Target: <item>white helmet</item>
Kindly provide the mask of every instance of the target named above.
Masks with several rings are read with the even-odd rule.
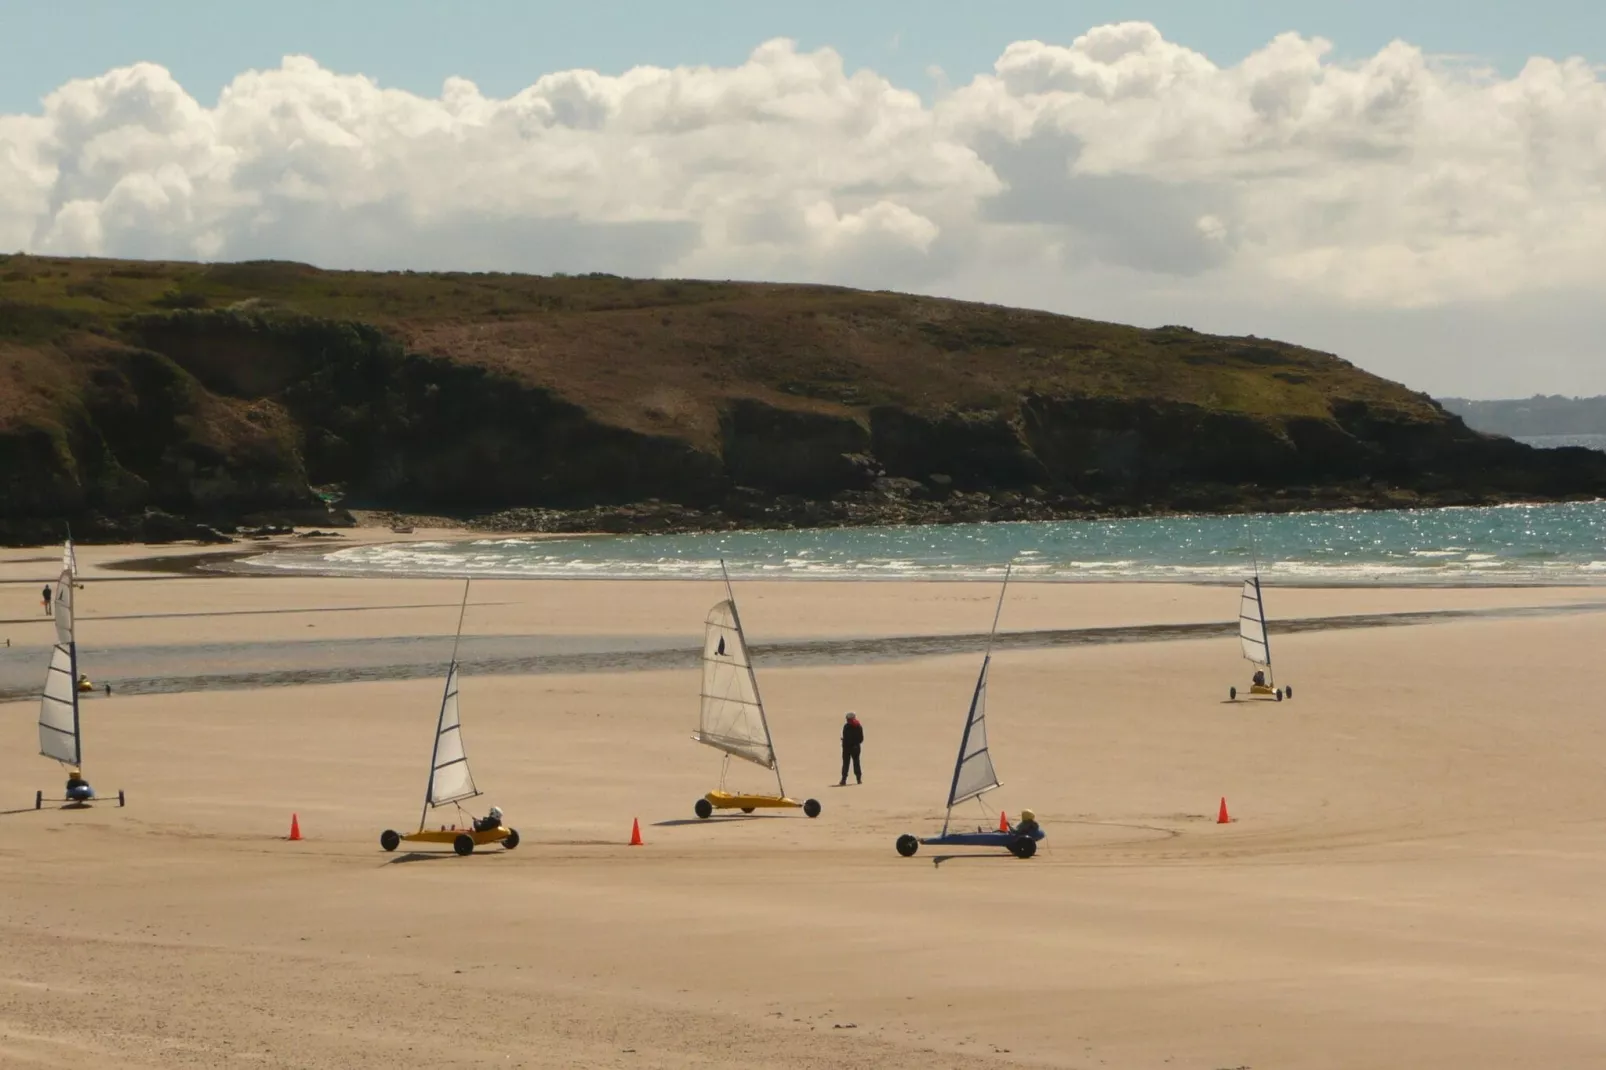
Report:
[[[499,807],[492,806],[489,811],[488,816],[493,819],[500,821],[503,815]]]

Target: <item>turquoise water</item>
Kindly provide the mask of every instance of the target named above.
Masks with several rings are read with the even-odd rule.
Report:
[[[1205,582],[1236,580],[1249,570],[1256,555],[1266,576],[1289,583],[1436,585],[1606,583],[1606,502],[1584,504],[1217,517],[748,532],[663,536],[614,536],[575,538],[484,538],[451,543],[419,543],[356,547],[323,554],[275,553],[252,560],[259,567],[354,574],[463,575],[545,578],[689,578],[717,576],[722,556],[735,576],[758,578],[991,578],[1012,558],[1022,578],[1065,581],[1123,580]]]

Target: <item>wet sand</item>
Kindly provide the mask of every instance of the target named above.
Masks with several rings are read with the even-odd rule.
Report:
[[[1221,626],[1237,599],[1222,586],[1015,584],[1001,626],[1019,633],[1165,626],[1188,638],[1003,646],[994,657],[987,724],[1003,787],[960,815],[972,827],[1032,805],[1049,833],[1037,858],[896,856],[896,834],[936,832],[979,654],[950,652],[989,624],[996,588],[983,583],[789,583],[740,584],[743,618],[755,645],[777,648],[758,668],[788,791],[822,800],[824,814],[694,819],[690,804],[719,779],[719,755],[694,744],[696,667],[464,675],[464,731],[477,781],[524,837],[518,850],[483,849],[470,858],[380,852],[379,831],[415,827],[441,682],[437,677],[105,697],[85,701],[86,772],[102,793],[128,791],[127,809],[32,810],[34,788],[60,789],[58,766],[38,756],[33,701],[0,705],[0,984],[0,1066],[481,1067],[1275,1067],[1593,1065],[1606,1059],[1599,1013],[1606,977],[1606,790],[1600,774],[1606,614],[1558,608],[1605,600],[1588,589],[1268,590],[1274,618],[1545,608],[1547,612],[1273,633],[1280,677],[1297,688],[1292,702],[1222,702],[1247,669]],[[266,655],[302,660],[359,648],[390,665],[445,658],[462,588],[454,581],[160,576],[100,570],[102,562],[150,551],[86,547],[80,630],[86,667],[192,656],[241,674]],[[487,582],[474,584],[465,632],[499,650],[526,637],[533,651],[677,650],[722,593],[716,583]],[[0,658],[49,642],[36,591],[54,556],[0,553]],[[835,788],[837,724],[850,707],[867,723],[866,784]],[[786,644],[839,643],[826,658],[787,657]],[[744,765],[733,785],[767,788],[769,773]],[[624,847],[633,817],[648,845]],[[293,811],[307,839],[284,840]],[[1214,822],[1223,795],[1235,821]]]

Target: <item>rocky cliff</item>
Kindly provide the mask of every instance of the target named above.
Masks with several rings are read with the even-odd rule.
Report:
[[[261,521],[333,522],[328,497],[351,506],[474,518],[498,529],[636,529],[1025,518],[1140,512],[1539,500],[1606,495],[1606,455],[1586,450],[1540,451],[1471,430],[1427,397],[1368,374],[1334,356],[1262,339],[1210,337],[1179,326],[1151,330],[953,301],[819,287],[493,275],[324,272],[291,263],[204,265],[73,260],[0,257],[0,534],[12,542],[55,538],[66,520],[80,537],[153,538]]]

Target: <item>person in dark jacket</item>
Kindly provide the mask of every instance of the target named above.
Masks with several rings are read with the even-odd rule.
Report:
[[[1034,810],[1029,809],[1022,809],[1020,822],[1013,827],[1013,831],[1023,836],[1034,836],[1039,831],[1040,826],[1036,819]]]
[[[52,616],[52,590],[47,584],[43,589],[42,593],[43,597],[44,615],[48,616]]]
[[[862,768],[860,762],[861,749],[864,738],[864,729],[854,713],[848,712],[841,736],[842,756],[842,765],[839,786],[846,786],[850,763],[857,783],[862,784]]]
[[[501,827],[503,814],[499,807],[493,806],[485,818],[476,820],[473,827],[476,832],[492,831]]]

